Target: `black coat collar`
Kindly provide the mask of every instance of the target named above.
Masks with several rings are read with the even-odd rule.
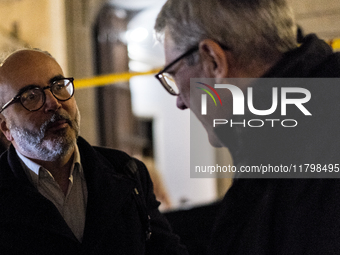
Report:
[[[327,143],[332,144],[332,134],[334,139],[336,135],[329,132],[326,129],[321,127],[320,123],[324,123],[328,130],[336,130],[339,123],[338,109],[339,100],[335,100],[333,96],[340,93],[339,89],[335,87],[330,92],[321,86],[313,88],[311,105],[313,112],[313,118],[309,119],[305,122],[299,123],[299,127],[292,130],[281,130],[279,131],[275,128],[245,128],[237,126],[226,131],[226,128],[221,125],[215,129],[216,133],[221,139],[224,145],[228,147],[233,157],[235,165],[254,165],[272,161],[276,163],[280,163],[305,159],[303,163],[315,161],[317,155],[323,155],[326,162],[328,149]],[[333,53],[331,47],[314,35],[307,35],[301,46],[285,54],[281,60],[261,78],[295,78],[340,77],[340,53]],[[254,84],[254,91],[259,95],[267,95],[260,99],[260,106],[257,104],[258,109],[265,109],[272,104],[263,98],[269,98],[271,101],[271,96],[266,94],[273,93],[264,86]],[[245,115],[232,117],[234,121],[241,122],[245,119],[254,119],[258,118],[246,111]],[[305,145],[313,141],[319,141],[320,148],[315,147],[306,149]],[[328,113],[328,122],[322,119],[325,115],[325,109],[327,109],[332,113]],[[279,114],[276,117],[275,114],[269,117],[273,119],[279,119],[283,117]]]
[[[263,78],[277,77],[290,78],[319,77],[337,77],[340,75],[336,73],[330,74],[326,76],[322,73],[326,71],[322,69],[318,70],[320,65],[324,64],[333,54],[331,47],[327,43],[320,39],[314,34],[310,34],[305,37],[302,42],[301,46],[284,54],[281,60],[266,73]]]

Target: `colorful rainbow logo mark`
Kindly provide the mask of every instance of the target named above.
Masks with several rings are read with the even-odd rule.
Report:
[[[206,115],[207,111],[207,103],[206,96],[207,95],[203,94],[201,99],[202,99],[201,109],[201,113],[202,115]],[[211,86],[207,84],[201,82],[197,82],[197,83],[205,86],[211,90],[217,97],[222,107],[222,102],[220,97],[216,90]],[[195,87],[202,90],[206,92],[213,100],[215,104],[215,106],[217,106],[217,102],[216,102],[215,98],[211,92],[204,88],[199,87]]]
[[[211,86],[207,84],[200,82],[196,82],[207,87],[214,92],[217,97],[218,98],[221,105],[222,107],[222,102],[220,97],[216,90]],[[215,104],[216,107],[217,105],[216,101],[213,95],[207,90],[203,88],[199,87],[197,87],[197,88],[202,90],[206,92],[213,100]]]

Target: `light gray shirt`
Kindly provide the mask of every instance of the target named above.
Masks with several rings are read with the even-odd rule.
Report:
[[[67,224],[80,242],[82,241],[85,223],[87,200],[87,188],[82,166],[80,162],[80,154],[77,145],[75,146],[74,159],[70,173],[68,190],[66,196],[50,172],[46,169],[16,151],[22,162],[23,167],[29,179],[41,194],[52,202],[57,208]]]

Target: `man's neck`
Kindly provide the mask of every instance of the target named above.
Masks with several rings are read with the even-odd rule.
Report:
[[[232,65],[229,71],[229,78],[260,78],[264,75],[280,61],[282,57],[282,54],[278,54],[278,55],[274,57],[273,55],[272,60],[273,61],[267,62],[254,61],[247,66],[247,68],[240,68],[240,67],[236,65]]]
[[[64,193],[66,195],[68,189],[70,172],[71,171],[75,155],[75,145],[68,149],[68,150],[66,154],[56,159],[51,161],[47,161],[39,159],[34,158],[24,154],[19,151],[20,153],[31,160],[49,171],[52,175],[55,181],[57,182],[61,189]]]
[[[35,162],[39,164],[49,171],[52,175],[57,183],[58,183],[61,189],[64,193],[66,195],[68,189],[70,172],[72,167],[74,156],[74,149],[75,151],[74,145],[71,151],[71,148],[68,153],[64,156],[54,161],[41,161],[39,160]]]

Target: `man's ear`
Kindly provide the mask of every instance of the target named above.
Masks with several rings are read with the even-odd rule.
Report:
[[[12,140],[13,142],[13,137],[11,135],[10,131],[7,126],[7,123],[5,118],[1,113],[0,116],[0,129],[3,133],[7,139],[7,140],[11,142]]]
[[[226,52],[222,49],[220,45],[214,41],[210,39],[204,39],[206,40],[202,40],[199,44],[199,50],[201,58],[203,69],[207,78],[226,78],[228,75],[229,66],[228,59]]]

